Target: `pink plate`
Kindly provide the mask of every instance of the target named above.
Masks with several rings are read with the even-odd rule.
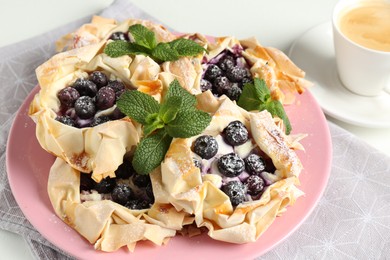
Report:
[[[15,198],[25,216],[42,235],[55,245],[79,259],[125,259],[134,258],[143,259],[180,258],[188,260],[195,259],[252,259],[265,253],[286,238],[302,224],[312,211],[325,189],[330,172],[332,151],[330,134],[326,120],[319,106],[311,94],[307,92],[299,96],[295,105],[286,108],[293,127],[293,133],[307,133],[308,135],[302,142],[306,150],[298,152],[305,169],[300,176],[301,188],[306,195],[298,199],[295,205],[288,208],[287,212],[277,218],[268,230],[254,243],[239,245],[215,241],[204,235],[191,238],[178,236],[170,240],[167,245],[159,247],[147,242],[143,242],[137,245],[134,254],[122,249],[113,253],[106,253],[94,250],[93,246],[75,231],[69,227],[56,216],[53,210],[47,194],[47,182],[49,170],[54,161],[54,157],[42,149],[37,141],[35,134],[35,124],[28,116],[28,107],[38,88],[37,86],[25,100],[16,117],[9,135],[7,147],[7,169],[9,182]]]

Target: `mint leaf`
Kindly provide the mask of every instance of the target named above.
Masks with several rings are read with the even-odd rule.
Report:
[[[180,38],[169,42],[169,44],[172,48],[176,50],[180,57],[181,56],[195,56],[203,52],[208,51],[194,41],[182,38]]]
[[[270,97],[270,92],[264,81],[257,78],[255,78],[253,84],[247,82],[244,86],[243,91],[237,103],[238,105],[246,110],[250,111],[254,110],[258,110],[260,105],[267,101]]]
[[[241,95],[237,103],[241,107],[248,111],[259,110],[259,111],[266,110],[271,113],[272,116],[276,116],[283,120],[285,127],[285,131],[287,135],[291,132],[292,128],[290,122],[282,104],[277,100],[273,100],[270,94],[270,92],[264,80],[255,77],[253,84],[249,83],[245,84]]]
[[[138,145],[135,151],[132,162],[133,167],[138,174],[148,174],[160,165],[163,160],[172,140],[172,137],[168,135],[164,129],[162,129],[153,134],[143,138]]]
[[[274,116],[276,115],[278,117],[283,120],[286,134],[289,135],[292,129],[292,127],[288,117],[281,102],[277,100],[271,100],[264,104],[264,108]]]
[[[151,56],[152,54],[153,59],[157,60],[157,62],[170,61],[174,61],[179,59],[180,57],[179,53],[174,49],[167,43],[160,42],[152,51]]]
[[[181,86],[177,79],[176,79],[170,83],[168,91],[165,97],[165,100],[168,99],[173,96],[178,96],[182,97],[182,109],[184,109],[193,108],[196,104],[196,97],[190,93],[185,89],[182,87]]]
[[[270,98],[270,91],[268,87],[267,86],[265,81],[261,79],[261,81],[259,78],[255,78],[254,81],[254,85],[256,90],[256,94],[260,101],[265,102]]]
[[[135,55],[140,54],[145,55],[149,55],[150,51],[150,50],[140,45],[124,41],[114,41],[107,44],[104,49],[104,53],[113,58],[122,56],[127,55]]]
[[[182,97],[178,96],[172,96],[168,98],[167,98],[163,104],[161,105],[159,113],[159,118],[166,124],[170,123],[170,122],[176,118],[176,116],[180,109],[182,104]]]
[[[117,106],[120,110],[122,112],[139,123],[144,124],[142,125],[148,124],[145,119],[151,114],[158,113],[160,108],[159,104],[153,97],[149,95],[135,90],[131,91],[127,89],[120,97],[117,102]]]
[[[178,138],[186,138],[200,134],[209,124],[211,121],[211,116],[207,113],[194,108],[192,109],[184,110],[180,110],[177,114],[175,119],[165,126],[166,131],[170,136]]]
[[[129,31],[134,40],[134,43],[123,41],[115,41],[107,44],[104,50],[104,53],[111,57],[119,57],[125,55],[134,55],[141,54],[153,58],[158,64],[166,61],[174,61],[184,56],[194,56],[207,50],[195,42],[187,39],[181,38],[167,43],[163,42],[157,43],[157,41],[154,32],[150,30],[146,27],[140,24],[136,24],[129,27]]]
[[[150,50],[154,49],[156,47],[157,43],[155,35],[153,32],[144,26],[140,24],[136,24],[129,27],[129,31],[133,37],[136,44],[140,45]]]
[[[137,91],[125,91],[121,96],[117,102],[117,107],[124,113],[137,122],[143,124],[144,137],[142,138],[135,151],[132,163],[135,170],[140,174],[147,174],[159,166],[169,148],[171,142],[174,137],[185,138],[200,134],[211,122],[211,117],[208,113],[195,109],[196,98],[187,91],[181,87],[178,81],[174,80],[170,85],[164,100],[161,105],[152,97],[144,93]]]
[[[155,118],[157,119],[149,124],[145,125],[144,126],[144,130],[143,128],[144,136],[147,136],[154,132],[155,130],[163,128],[165,125],[163,121],[158,117]]]

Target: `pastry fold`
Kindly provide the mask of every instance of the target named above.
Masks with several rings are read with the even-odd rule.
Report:
[[[107,43],[111,41],[109,38],[113,33],[118,32],[128,33],[129,27],[136,24],[140,24],[152,31],[155,35],[157,42],[169,42],[181,37],[179,34],[175,34],[169,31],[163,26],[147,20],[135,19],[128,19],[122,22],[98,16],[94,16],[90,23],[84,25],[77,29],[76,31],[66,35],[57,41],[57,51],[60,51],[64,49],[76,49],[85,46],[102,42]],[[202,56],[196,57],[183,57],[176,61],[169,61],[161,64],[161,71],[164,72],[159,74],[159,80],[167,82],[167,87],[173,79],[177,79],[182,86],[192,94],[197,94],[201,93],[200,86],[200,77],[202,73],[201,62]],[[156,84],[150,84],[147,82],[138,82],[138,84],[143,86],[146,90],[149,88],[156,88]],[[161,87],[161,83],[157,85]]]
[[[158,245],[166,244],[171,237],[175,236],[177,230],[180,230],[183,226],[193,222],[193,217],[183,212],[177,212],[171,205],[167,204],[154,203],[151,209],[137,210],[131,210],[110,200],[100,200],[82,201],[80,193],[80,174],[84,174],[73,168],[60,158],[57,158],[50,170],[47,189],[49,197],[56,214],[67,224],[78,232],[98,250],[109,252],[115,251],[124,246],[126,246],[130,251],[134,251],[137,242],[146,240]],[[160,197],[158,188],[152,187],[156,190],[155,195]],[[156,170],[157,176],[159,170]]]
[[[135,19],[128,19],[124,21],[119,22],[114,19],[106,18],[96,15],[92,17],[91,22],[83,25],[75,31],[68,34],[60,38],[56,43],[56,48],[58,52],[65,50],[73,49],[97,43],[105,39],[106,40],[110,37],[112,33],[117,32],[127,32],[130,25],[141,24],[154,32],[158,42],[165,42],[170,41],[176,38],[174,35],[161,25],[152,22],[147,20]]]
[[[134,148],[139,141],[142,127],[126,117],[118,120],[108,122],[94,127],[78,128],[68,126],[55,120],[61,105],[57,95],[59,91],[75,82],[77,78],[87,78],[90,71],[101,70],[111,79],[121,80],[129,88],[144,92],[160,101],[164,83],[159,78],[160,66],[148,57],[138,55],[133,58],[129,56],[124,56],[114,59],[101,52],[105,42],[94,44],[57,54],[36,69],[40,89],[30,105],[29,114],[36,123],[36,136],[41,146],[49,152],[63,159],[73,167],[83,172],[93,172],[93,178],[98,181],[107,176],[114,176],[113,173],[122,162],[125,154]],[[115,109],[116,105],[106,111],[100,111],[99,115],[111,112]]]
[[[253,78],[256,77],[264,80],[270,90],[272,98],[279,101],[283,104],[290,104],[294,103],[296,94],[302,94],[305,90],[313,85],[313,84],[305,79],[305,72],[295,65],[288,56],[281,51],[275,48],[262,46],[255,37],[241,40],[231,36],[221,37],[207,37],[198,33],[198,34],[189,35],[185,36],[192,39],[205,47],[209,52],[203,56],[202,65],[209,62],[214,63],[220,58],[221,53],[227,50],[235,54],[239,54],[243,56],[251,73]]]
[[[247,127],[257,147],[271,158],[276,168],[275,172],[262,176],[265,180],[272,183],[265,190],[259,199],[245,202],[233,208],[229,198],[221,189],[221,176],[214,174],[202,174],[200,170],[193,162],[193,154],[191,150],[192,143],[197,137],[185,139],[174,139],[161,166],[161,181],[158,185],[164,188],[167,192],[167,201],[179,211],[183,211],[194,215],[197,227],[207,227],[209,236],[215,239],[233,243],[245,243],[255,241],[289,205],[293,205],[298,197],[304,194],[297,187],[299,183],[299,175],[302,169],[302,165],[295,151],[298,141],[302,136],[295,136],[287,137],[277,125],[272,117],[267,111],[257,112],[248,112],[238,107],[230,99],[225,98],[213,116],[211,123],[201,135],[218,136],[230,122],[237,120],[241,121]]]

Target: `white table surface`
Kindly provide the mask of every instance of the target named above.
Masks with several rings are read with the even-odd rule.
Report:
[[[205,34],[217,36],[232,35],[238,38],[244,38],[254,36],[265,46],[273,46],[286,52],[294,40],[313,26],[329,20],[333,7],[337,0],[293,0],[247,0],[243,1],[231,0],[184,0],[180,1],[168,0],[131,0],[138,6],[170,27],[182,32],[201,32]],[[42,0],[27,1],[19,0],[0,0],[0,47],[33,37],[79,18],[96,13],[111,4],[113,0],[68,0],[64,1]],[[328,119],[351,132],[380,150],[390,155],[390,129],[373,129],[351,125],[328,117]],[[31,252],[22,238],[18,235],[0,230],[0,245],[1,259],[33,259]]]

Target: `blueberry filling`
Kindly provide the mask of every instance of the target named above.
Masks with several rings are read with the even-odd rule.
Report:
[[[92,127],[113,120],[119,119],[124,117],[124,114],[119,111],[114,105],[121,94],[125,91],[126,87],[121,81],[108,79],[107,75],[100,71],[93,71],[88,78],[79,78],[71,85],[64,88],[57,93],[57,97],[60,102],[60,110],[57,114],[56,120],[66,125],[79,128],[88,127]],[[99,112],[104,111],[103,114]]]
[[[116,41],[116,40],[129,41],[129,39],[128,35],[123,32],[115,32],[113,33],[112,33],[109,39]]]
[[[242,202],[255,200],[259,199],[265,188],[270,185],[275,181],[273,178],[276,169],[271,159],[254,144],[247,129],[244,124],[239,121],[231,121],[221,134],[215,137],[207,135],[199,136],[193,143],[192,150],[194,153],[193,161],[195,166],[199,168],[202,175],[207,174],[216,174],[221,176],[222,180],[222,184],[220,188],[230,199],[233,206],[236,206]]]
[[[136,173],[131,165],[130,161],[125,160],[123,164],[119,166],[115,173],[117,177],[113,178],[107,177],[97,183],[92,179],[90,174],[80,173],[80,189],[82,201],[95,200],[101,200],[106,199],[111,200],[130,209],[135,209],[137,210],[150,208],[154,202],[154,198],[152,186],[149,175],[139,175]]]
[[[249,67],[246,61],[242,55],[242,46],[236,45],[230,50],[224,50],[214,58],[208,61],[205,58],[202,62],[202,66],[204,71],[200,84],[200,87],[202,92],[209,90],[217,97],[225,95],[231,99],[237,101],[241,95],[244,84],[253,82],[252,76],[249,70]]]

